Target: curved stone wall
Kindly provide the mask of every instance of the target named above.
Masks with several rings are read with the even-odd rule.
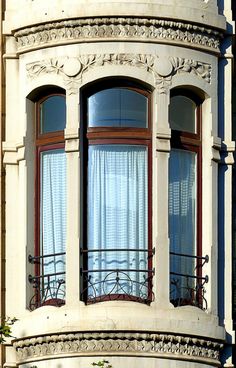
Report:
[[[144,2],[140,0],[135,0],[127,2],[126,0],[118,0],[107,1],[101,0],[97,1],[53,0],[49,2],[36,0],[22,0],[20,4],[17,0],[12,0],[8,2],[7,7],[5,26],[5,30],[9,32],[29,26],[61,20],[66,20],[74,18],[99,17],[100,18],[105,16],[110,17],[141,17],[145,14],[146,17],[159,19],[181,21],[208,26],[218,29],[225,29],[225,21],[224,17],[218,15],[217,0],[183,0],[179,1],[173,0],[151,0]]]

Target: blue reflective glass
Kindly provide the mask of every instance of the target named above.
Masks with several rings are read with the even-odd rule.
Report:
[[[148,101],[147,97],[133,90],[121,88],[111,88],[96,93],[88,98],[88,127],[123,127],[146,128],[148,124],[147,117],[147,109]]]
[[[65,97],[63,96],[51,96],[41,103],[40,108],[40,133],[43,134],[52,132],[56,131],[60,131],[65,129],[66,115],[66,108]]]
[[[171,98],[170,107],[169,114],[170,112],[170,129],[186,132],[192,133],[196,133],[196,103],[191,99],[185,96],[178,95],[180,96],[174,96]]]

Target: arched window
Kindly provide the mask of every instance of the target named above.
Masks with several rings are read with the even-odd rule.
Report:
[[[87,303],[115,299],[126,299],[150,303],[151,297],[152,263],[151,236],[151,125],[149,112],[150,108],[150,93],[140,87],[136,88],[126,83],[114,85],[103,83],[102,88],[94,89],[84,94],[84,108],[87,112],[83,127],[82,162],[82,170],[84,174],[82,183],[83,197],[82,225],[83,231],[82,239],[83,267],[83,298]]]
[[[64,132],[66,121],[66,110],[65,95],[58,91],[45,95],[36,102],[36,135],[35,139],[36,145],[36,155],[35,221],[35,255],[29,257],[29,261],[35,264],[35,276],[30,279],[34,286],[36,292],[30,303],[31,309],[47,304],[60,305],[64,303],[65,285],[65,253],[66,231],[66,157],[64,149]]]
[[[189,92],[175,90],[171,96],[169,113],[169,117],[171,132],[171,148],[169,164],[169,227],[170,249],[170,300],[176,306],[189,304],[203,307],[203,284],[206,279],[202,277],[202,266],[206,258],[202,257],[201,234],[201,102],[196,96]]]

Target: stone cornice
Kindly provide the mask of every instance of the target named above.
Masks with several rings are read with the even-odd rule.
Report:
[[[139,18],[116,18],[102,17],[100,18],[74,19],[70,20],[47,23],[32,27],[28,27],[15,31],[14,35],[17,41],[18,53],[26,52],[33,49],[59,45],[63,44],[94,41],[108,41],[112,40],[131,41],[165,43],[196,48],[215,53],[220,53],[220,41],[222,34],[218,31],[211,28],[198,26],[193,24],[168,20]]]
[[[178,359],[205,363],[215,366],[219,365],[220,350],[222,349],[223,345],[220,341],[216,341],[193,337],[160,333],[132,332],[123,332],[118,331],[114,332],[83,332],[45,335],[41,336],[20,339],[13,341],[13,346],[16,350],[17,356],[17,363],[22,364],[26,362],[38,360],[47,359],[51,357],[88,355],[104,355],[114,354],[119,355],[160,357],[170,359]]]

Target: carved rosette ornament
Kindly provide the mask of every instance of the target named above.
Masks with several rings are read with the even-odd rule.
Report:
[[[97,355],[107,353],[119,355],[128,355],[157,357],[171,359],[178,359],[190,361],[200,362],[214,366],[219,364],[220,351],[224,345],[220,342],[201,338],[159,333],[118,332],[83,332],[46,335],[35,337],[15,340],[13,344],[17,354],[17,363],[21,364],[43,358],[48,359],[52,356],[76,356]]]
[[[122,40],[163,43],[186,46],[216,53],[220,53],[220,42],[222,35],[219,31],[209,28],[187,23],[156,19],[136,18],[107,18],[99,18],[77,19],[47,23],[32,27],[28,27],[19,30],[14,33],[17,43],[19,53],[34,49],[61,44],[96,41]]]
[[[119,65],[134,66],[142,68],[153,75],[155,82],[161,93],[165,93],[171,84],[172,76],[179,73],[190,73],[202,79],[207,83],[211,83],[211,65],[206,63],[189,59],[175,57],[167,58],[159,58],[155,55],[135,54],[90,54],[88,55],[81,55],[76,58],[54,58],[37,62],[31,63],[27,65],[27,73],[29,78],[33,79],[42,74],[57,74],[61,75],[70,94],[76,93],[79,85],[82,81],[83,74],[92,68],[107,65]]]

